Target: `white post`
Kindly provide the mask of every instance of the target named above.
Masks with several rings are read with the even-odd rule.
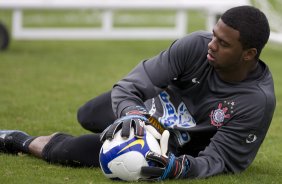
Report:
[[[23,21],[22,18],[22,11],[18,9],[16,9],[13,11],[12,22],[12,31],[13,37],[17,38],[18,36],[19,38],[22,31],[23,22],[21,21]]]
[[[185,10],[183,9],[179,10],[177,10],[176,15],[176,21],[175,26],[177,33],[178,34],[180,35],[178,36],[184,36],[187,32],[186,33],[187,29],[186,31],[187,27],[187,14]]]
[[[214,13],[211,12],[207,12],[206,25],[206,31],[210,31],[211,32],[212,31],[215,24],[215,17]]]
[[[102,30],[105,32],[110,32],[112,30],[113,24],[113,14],[112,10],[105,10],[104,12],[103,10],[102,20],[103,18],[102,23]]]

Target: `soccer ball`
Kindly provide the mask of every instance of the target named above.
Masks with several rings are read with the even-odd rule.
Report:
[[[112,140],[106,140],[102,146],[99,157],[100,163],[101,168],[104,174],[107,178],[120,180],[131,181],[136,181],[141,178],[146,178],[141,175],[140,171],[142,166],[148,166],[153,164],[146,161],[145,157],[146,153],[150,150],[159,154],[161,154],[160,146],[158,142],[153,135],[146,131],[143,138],[136,138],[134,135],[134,130],[132,127],[129,138],[127,139],[121,137],[121,130],[117,132]]]

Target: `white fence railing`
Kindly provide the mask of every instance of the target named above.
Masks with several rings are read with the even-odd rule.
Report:
[[[249,0],[0,0],[0,9],[9,9],[13,11],[12,22],[12,37],[16,39],[168,39],[181,37],[187,33],[187,25],[188,21],[186,13],[190,10],[199,10],[206,15],[206,30],[212,30],[213,25],[215,24],[217,15],[229,8],[240,5],[249,4]],[[29,9],[48,9],[65,10],[88,9],[99,10],[103,12],[102,19],[102,26],[98,28],[28,28],[23,26],[23,11]],[[166,10],[172,10],[176,12],[174,28],[163,28],[159,27],[155,28],[141,28],[114,28],[114,10],[149,10],[153,11]]]

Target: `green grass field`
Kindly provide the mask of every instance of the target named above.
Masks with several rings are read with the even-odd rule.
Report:
[[[111,88],[114,83],[124,76],[140,61],[153,56],[170,45],[171,41],[167,40],[161,41],[19,41],[13,40],[8,50],[0,53],[0,129],[21,129],[33,135],[47,135],[57,131],[69,133],[75,135],[80,135],[88,132],[80,127],[76,120],[76,112],[79,106],[88,100]],[[282,55],[282,46],[269,44],[262,55],[262,59],[266,61],[272,71],[276,86],[277,105],[275,114],[267,136],[253,164],[244,173],[233,175],[222,175],[206,179],[192,180],[165,181],[161,183],[179,184],[184,183],[199,184],[236,183],[240,184],[244,183],[275,184],[281,183],[282,153],[281,143],[282,139],[281,128],[282,114],[281,110],[282,94],[282,65],[281,61]],[[81,184],[102,183],[124,183],[122,182],[114,182],[105,178],[99,169],[89,168],[70,168],[57,165],[52,165],[28,155],[20,155],[16,156],[0,154],[0,183],[6,184],[15,183],[27,184],[34,183],[77,183]],[[196,25],[191,29],[196,29],[200,25]]]

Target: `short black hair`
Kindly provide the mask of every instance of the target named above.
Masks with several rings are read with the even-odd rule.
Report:
[[[221,16],[221,20],[227,25],[238,31],[239,31],[240,35],[239,41],[241,42],[243,49],[255,48],[257,49],[257,53],[256,58],[259,58],[259,56],[263,48],[267,42],[269,38],[270,33],[270,29],[269,24],[267,18],[264,13],[257,8],[256,8],[252,6],[237,6],[239,7],[235,7],[228,10]]]

